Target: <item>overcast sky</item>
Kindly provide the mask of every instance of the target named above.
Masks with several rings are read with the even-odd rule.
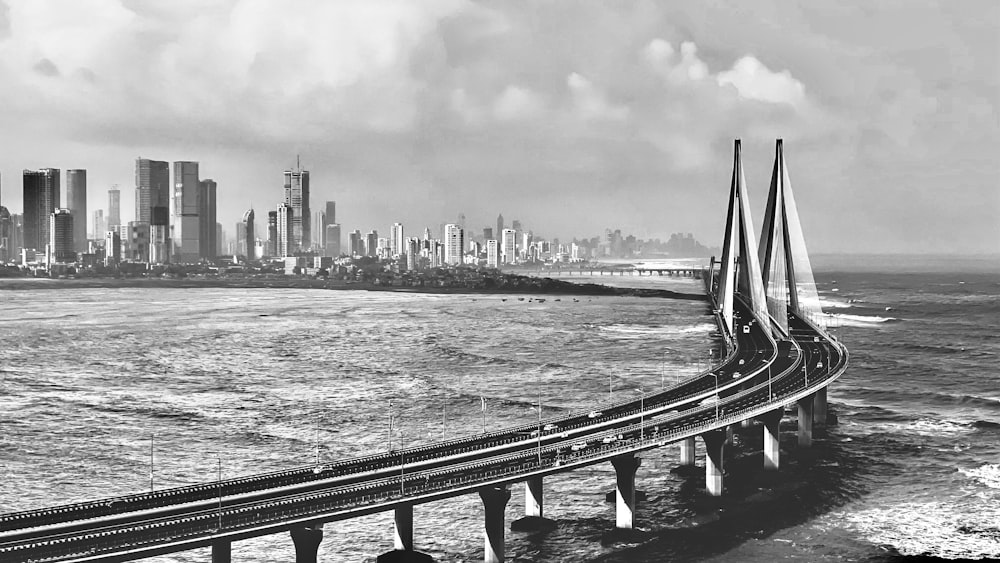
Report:
[[[689,231],[707,245],[720,245],[731,169],[732,138],[741,137],[754,219],[761,221],[776,137],[782,138],[807,242],[814,252],[1000,252],[1000,1],[794,2],[550,2],[386,1],[276,1],[0,0],[0,203],[20,212],[22,168],[88,168],[90,209],[106,208],[106,189],[116,182],[122,189],[122,220],[133,218],[134,158],[201,161],[201,178],[213,177],[219,184],[219,219],[228,231],[251,202],[260,216],[282,199],[282,173],[299,155],[312,176],[312,205],[335,199],[344,230],[375,228],[384,233],[398,220],[413,234],[465,214],[472,229],[494,224],[498,211],[546,237],[592,236],[616,227],[645,238]]]

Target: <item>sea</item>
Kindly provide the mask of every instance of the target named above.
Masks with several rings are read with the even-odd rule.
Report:
[[[230,478],[422,444],[538,420],[579,411],[668,386],[699,371],[719,344],[707,303],[687,300],[569,295],[429,294],[306,289],[243,289],[67,288],[48,280],[26,289],[5,289],[0,279],[0,513]],[[826,325],[850,349],[850,368],[828,391],[838,423],[818,433],[812,449],[797,448],[794,420],[783,424],[781,470],[775,475],[762,474],[760,427],[741,433],[726,465],[726,496],[707,498],[702,471],[678,471],[678,448],[669,446],[643,453],[636,486],[647,495],[637,508],[637,535],[614,537],[614,506],[604,499],[615,483],[611,464],[601,464],[545,479],[545,515],[557,524],[551,532],[507,532],[507,560],[548,562],[705,561],[906,561],[916,558],[1000,559],[1000,260],[993,258],[817,256],[813,261]],[[483,560],[482,505],[477,495],[467,495],[414,507],[415,547],[444,563]],[[320,561],[371,561],[392,547],[391,513],[326,524]],[[234,543],[234,561],[292,560],[294,549],[287,533]],[[570,280],[702,293],[701,281],[683,277],[575,276]],[[208,562],[210,554],[204,549],[150,559],[159,562]],[[507,507],[507,522],[524,515],[522,485],[517,484]]]

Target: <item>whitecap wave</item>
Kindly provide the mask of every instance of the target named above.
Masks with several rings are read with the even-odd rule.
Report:
[[[835,313],[825,313],[817,319],[820,323],[830,327],[849,327],[870,328],[880,324],[900,320],[894,317],[870,316]]]
[[[658,336],[693,334],[707,333],[716,329],[715,325],[710,323],[701,323],[701,324],[681,326],[661,326],[639,325],[623,324],[601,325],[597,327],[599,330],[610,333],[619,338],[639,338],[651,336]]]
[[[960,472],[967,476],[976,480],[988,487],[995,489],[1000,489],[1000,464],[986,464],[980,467],[972,469],[960,469]]]
[[[932,437],[933,436],[950,436],[971,433],[974,429],[967,425],[949,421],[945,421],[926,418],[922,418],[911,422],[874,422],[854,423],[846,420],[845,425],[858,428],[860,434],[907,434]],[[852,433],[856,431],[852,429]]]
[[[930,502],[926,503],[903,503],[890,508],[876,508],[840,515],[846,524],[863,534],[867,540],[876,544],[892,546],[904,556],[922,555],[949,559],[966,558],[987,558],[1000,557],[1000,529],[996,526],[1000,519],[1000,505],[985,506],[979,505],[973,507],[957,503]]]

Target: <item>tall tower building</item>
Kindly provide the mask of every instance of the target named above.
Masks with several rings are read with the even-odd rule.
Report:
[[[240,226],[245,244],[238,250],[249,260],[255,259],[255,244],[256,240],[254,220],[255,216],[254,210],[251,208],[244,213]]]
[[[313,213],[312,223],[311,224],[313,231],[311,240],[314,247],[321,248],[325,246],[325,231],[324,231],[326,222],[324,210],[318,210]]]
[[[210,178],[199,182],[198,216],[199,224],[199,254],[201,258],[212,259],[216,257],[218,242],[216,234],[217,216],[217,183]]]
[[[292,251],[307,250],[312,246],[310,237],[311,217],[309,183],[309,172],[301,169],[301,165],[297,164],[296,170],[285,170],[284,175],[284,191],[285,195],[284,204],[289,206],[292,210]]]
[[[445,224],[444,249],[444,262],[448,265],[461,265],[463,262],[464,236],[464,231],[461,226],[454,224]]]
[[[268,256],[273,257],[277,256],[277,237],[278,211],[269,211],[267,218],[267,250]]]
[[[76,254],[74,240],[74,218],[71,210],[64,208],[59,208],[49,215],[50,226],[49,231],[49,249],[52,260],[60,263],[72,262],[76,261]]]
[[[136,159],[135,170],[135,221],[154,224],[154,213],[157,220],[164,219],[162,225],[166,226],[170,214],[171,198],[171,190],[168,162],[151,160],[140,157]],[[115,214],[118,197],[109,191],[109,206],[111,218],[120,223],[120,216]],[[154,208],[162,208],[162,211],[154,212]],[[117,192],[116,188],[112,189]]]
[[[87,232],[87,171],[83,169],[68,169],[66,173],[66,204],[73,216],[73,239],[75,252],[87,252]]]
[[[120,206],[120,191],[116,185],[108,190],[108,204],[107,227],[108,230],[115,230],[121,225]]]
[[[170,238],[173,248],[173,255],[176,261],[183,263],[194,263],[198,261],[200,248],[199,241],[199,162],[178,161],[174,163],[174,189],[170,204],[170,213],[172,221]]]
[[[105,257],[104,262],[105,266],[110,266],[118,264],[121,260],[121,239],[119,229],[109,230],[104,235],[104,245]]]
[[[486,241],[487,253],[487,266],[493,268],[499,268],[499,254],[498,241],[494,239],[490,239]]]
[[[293,256],[296,250],[294,242],[294,209],[290,206],[286,204],[280,204],[277,209],[276,216],[277,221],[276,228],[276,256],[281,257]]]
[[[326,228],[324,252],[324,255],[330,257],[338,257],[341,253],[341,226],[338,224],[329,224]]]
[[[364,243],[364,239],[360,231],[356,229],[349,234],[349,254],[353,257],[359,257],[365,255]]]
[[[390,237],[390,253],[394,258],[405,252],[405,245],[404,228],[402,224],[397,222],[392,225]]]
[[[35,171],[23,170],[23,235],[22,248],[42,250],[49,241],[50,235],[50,216],[60,205],[60,169],[46,168]]]
[[[330,224],[337,223],[336,218],[336,205],[335,201],[327,201],[325,205],[325,211],[327,223]]]
[[[502,214],[498,214],[496,222],[496,229],[495,233],[500,236],[504,229],[504,219]]]
[[[377,256],[378,240],[378,235],[377,231],[373,230],[366,234],[365,241],[365,256]]]
[[[322,212],[318,212],[316,216],[322,215],[321,222],[314,221],[314,227],[318,228],[320,235],[321,245],[324,249],[329,243],[327,236],[329,225],[336,224],[336,206],[334,201],[326,201],[325,208]],[[331,255],[335,256],[339,255],[339,249],[338,253]],[[326,256],[331,256],[329,253],[325,253]],[[341,244],[338,239],[337,244]]]
[[[502,263],[507,264],[515,263],[516,257],[516,231],[513,229],[502,229],[501,248],[501,255]]]
[[[93,212],[93,229],[90,237],[88,238],[95,240],[103,240],[106,230],[107,230],[106,225],[107,225],[103,210],[99,209]]]
[[[8,209],[4,206],[0,206],[0,263],[5,263],[11,260],[17,249],[13,247],[13,224],[11,215]]]

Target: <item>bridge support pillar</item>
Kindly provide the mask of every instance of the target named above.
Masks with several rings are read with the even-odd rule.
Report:
[[[817,426],[825,426],[827,422],[828,401],[827,392],[828,388],[824,387],[818,390],[817,390],[814,396],[814,421]]]
[[[705,465],[706,471],[706,489],[711,496],[721,496],[723,492],[724,449],[727,441],[727,433],[723,430],[712,430],[701,435],[706,447],[706,461]]]
[[[502,563],[505,559],[505,539],[504,512],[511,495],[506,486],[479,488],[479,494],[483,502],[485,515],[484,521],[485,545],[484,563]]]
[[[764,469],[768,471],[776,471],[779,469],[780,455],[780,422],[783,415],[783,409],[779,408],[760,416],[763,423],[763,441]]]
[[[429,555],[415,551],[413,545],[413,504],[404,504],[397,506],[394,510],[394,550],[377,556],[376,563],[429,563],[434,561]]]
[[[212,563],[231,563],[231,542],[227,540],[219,540],[221,541],[214,542],[211,547],[211,557]]]
[[[696,462],[695,457],[695,437],[683,439],[680,443],[680,466],[694,466]]]
[[[809,447],[812,443],[813,434],[814,408],[815,400],[814,396],[808,396],[798,401],[798,445],[801,447]]]
[[[633,529],[635,517],[635,475],[642,459],[630,453],[610,459],[616,471],[616,527],[620,529]]]
[[[296,554],[296,563],[316,563],[318,548],[322,540],[323,534],[323,523],[291,529],[290,532],[295,548]]]
[[[525,483],[525,516],[532,517],[543,517],[543,480],[541,476],[529,478]]]

